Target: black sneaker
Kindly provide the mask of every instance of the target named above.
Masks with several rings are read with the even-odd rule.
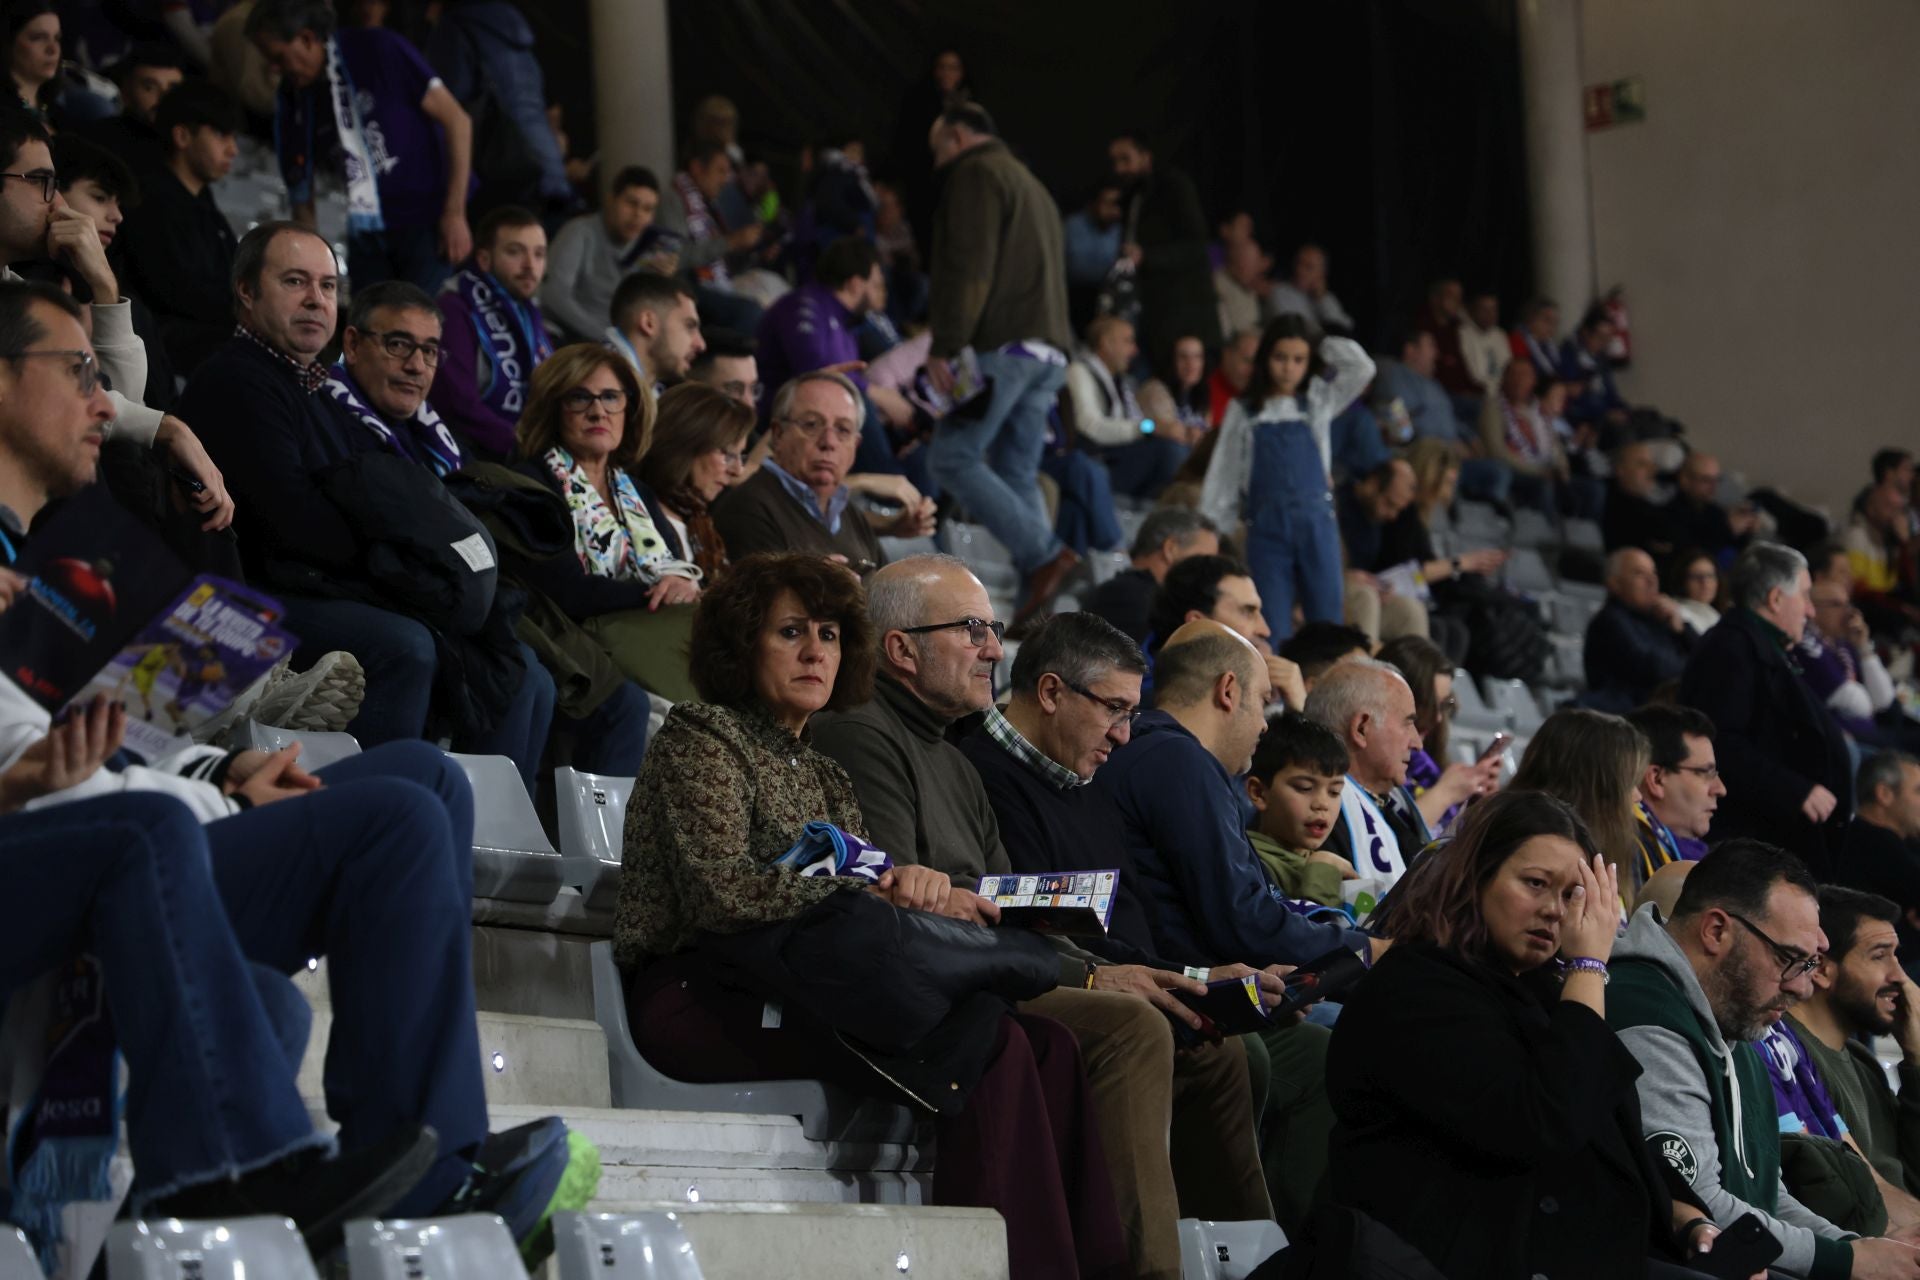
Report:
[[[437,1157],[438,1137],[430,1127],[421,1125],[401,1130],[375,1147],[327,1158],[317,1151],[300,1152],[234,1180],[224,1180],[191,1187],[149,1205],[141,1216],[200,1220],[260,1216],[292,1218],[313,1256],[323,1257],[343,1244],[343,1225],[350,1219],[379,1216],[412,1190]]]
[[[485,1212],[499,1215],[506,1223],[530,1269],[543,1262],[553,1249],[552,1214],[560,1211],[584,1209],[596,1194],[601,1172],[598,1149],[583,1135],[569,1129],[559,1117],[549,1117],[487,1137],[474,1154],[472,1171],[464,1185],[430,1217]]]

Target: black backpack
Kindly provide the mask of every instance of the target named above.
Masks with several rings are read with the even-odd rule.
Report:
[[[1474,676],[1498,679],[1518,679],[1532,684],[1540,678],[1553,648],[1546,626],[1533,602],[1510,593],[1484,577],[1467,574],[1455,582],[1447,595],[1446,612],[1467,621],[1470,637],[1464,665]]]

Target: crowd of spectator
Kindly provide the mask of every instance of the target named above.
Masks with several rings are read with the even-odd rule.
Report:
[[[1555,301],[1532,298],[1509,333],[1497,294],[1443,277],[1371,354],[1317,243],[1295,245],[1283,276],[1245,211],[1212,221],[1167,147],[1140,131],[1109,140],[1109,175],[1065,215],[945,51],[877,181],[857,136],[821,148],[790,207],[724,97],[702,99],[671,174],[617,161],[594,209],[545,110],[525,19],[500,0],[449,3],[423,46],[327,0],[253,0],[239,18],[121,52],[114,104],[60,69],[60,16],[49,3],[7,6],[17,104],[0,115],[0,559],[15,564],[61,504],[99,484],[187,563],[270,592],[300,648],[251,713],[284,727],[345,729],[365,750],[310,774],[298,754],[198,745],[152,760],[124,751],[125,713],[101,701],[59,717],[0,680],[0,852],[17,904],[0,950],[0,991],[91,952],[131,1080],[125,1117],[142,1212],[289,1215],[323,1255],[351,1215],[497,1211],[535,1257],[551,1213],[592,1199],[598,1156],[557,1117],[489,1134],[470,977],[473,795],[440,747],[510,758],[533,801],[551,764],[634,779],[613,937],[637,1047],[660,1071],[691,1082],[813,1077],[916,1106],[935,1123],[931,1201],[999,1211],[1015,1276],[1179,1276],[1178,1218],[1279,1221],[1301,1255],[1361,1257],[1357,1233],[1396,1237],[1445,1277],[1698,1275],[1720,1234],[1752,1214],[1794,1277],[1920,1276],[1920,987],[1920,728],[1909,710],[1920,579],[1913,455],[1886,449],[1832,541],[1797,538],[1790,502],[1747,494],[1671,420],[1620,395],[1617,309],[1598,299],[1564,335]],[[1599,582],[1575,692],[1508,754],[1450,742],[1463,694],[1545,627],[1505,548],[1460,539],[1468,514],[1544,528],[1563,579]],[[315,1132],[285,1064],[304,1038],[284,976],[324,955],[335,1005],[326,1087],[338,1145]],[[1073,937],[1027,929],[980,881],[1052,874],[1100,880],[1105,926]],[[293,215],[236,233],[215,195],[263,109]],[[997,540],[1014,572],[1007,617],[976,564],[949,554],[963,524]],[[59,1205],[27,1181],[6,1204],[45,1244]],[[1316,1000],[1295,973],[1340,956],[1365,975]],[[345,260],[315,227],[317,192],[345,190]],[[1250,1030],[1209,1010],[1219,984],[1244,985]],[[483,112],[524,135],[515,164],[475,128]],[[1885,1034],[1901,1055],[1896,1092],[1873,1054]],[[0,570],[0,609],[32,589]]]

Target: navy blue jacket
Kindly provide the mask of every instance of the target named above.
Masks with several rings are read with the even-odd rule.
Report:
[[[1659,685],[1679,678],[1699,637],[1690,627],[1676,633],[1665,623],[1630,609],[1611,597],[1590,622],[1584,644],[1585,677],[1590,693],[1606,697],[1608,710],[1626,711],[1645,703]]]
[[[1310,921],[1288,909],[1276,895],[1242,825],[1233,779],[1215,757],[1167,712],[1151,711],[1138,718],[1128,744],[1118,749],[1094,776],[1092,787],[1110,802],[1121,821],[1138,888],[1146,906],[1156,952],[1184,964],[1300,964],[1339,948],[1358,949],[1367,943],[1360,931]]]

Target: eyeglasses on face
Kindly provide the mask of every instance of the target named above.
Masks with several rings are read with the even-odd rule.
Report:
[[[58,181],[56,172],[50,169],[25,172],[0,172],[0,179],[10,178],[40,186],[43,203],[51,203],[57,190]]]
[[[442,348],[438,341],[421,342],[401,330],[365,334],[369,340],[377,342],[388,356],[398,361],[404,362],[412,357],[417,350],[430,368],[438,365]]]
[[[975,648],[987,645],[989,634],[996,642],[1003,639],[1007,623],[999,620],[984,620],[974,616],[947,622],[902,629],[905,634],[922,634],[952,629],[966,628],[968,643]]]
[[[1698,766],[1698,765],[1676,764],[1659,766],[1668,771],[1692,773],[1709,782],[1719,779],[1721,775],[1717,765]]]
[[[1778,982],[1783,986],[1798,978],[1812,973],[1818,966],[1819,958],[1817,954],[1809,954],[1778,942],[1742,915],[1730,911],[1725,913],[1752,933],[1768,947],[1783,967]]]
[[[94,355],[91,351],[76,349],[37,349],[8,353],[5,357],[9,359],[21,359],[39,357],[61,357],[73,362],[70,372],[74,376],[80,396],[91,396],[99,385],[99,369]]]
[[[622,389],[610,389],[595,393],[582,388],[577,388],[564,393],[560,398],[561,407],[567,412],[582,415],[588,413],[593,405],[598,404],[610,415],[622,413],[627,403],[627,393]]]
[[[1078,684],[1063,677],[1057,677],[1070,690],[1102,707],[1109,713],[1109,728],[1117,728],[1123,724],[1131,726],[1141,712],[1138,706],[1117,700],[1105,698]]]
[[[804,414],[782,420],[809,439],[820,437],[823,431],[831,431],[832,438],[836,443],[847,444],[857,440],[859,433],[857,427],[846,422],[833,422],[817,414]]]

